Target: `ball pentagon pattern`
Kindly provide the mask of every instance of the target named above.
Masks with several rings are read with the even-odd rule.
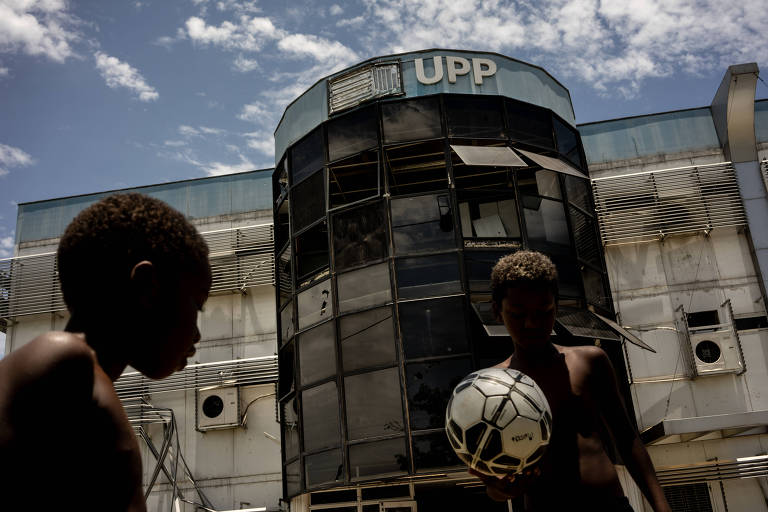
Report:
[[[500,477],[512,473],[520,472],[540,459],[549,442],[552,421],[550,407],[542,391],[530,377],[516,370],[510,369],[490,368],[471,373],[456,386],[447,405],[445,427],[451,445],[459,458],[471,468],[487,475]]]

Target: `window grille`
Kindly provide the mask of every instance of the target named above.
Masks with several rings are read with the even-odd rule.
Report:
[[[333,114],[353,107],[371,99],[385,96],[398,95],[402,93],[402,86],[399,63],[390,62],[372,65],[332,79],[328,81],[329,101],[329,113]]]
[[[213,279],[211,293],[234,291],[243,292],[250,287],[274,283],[273,224],[265,224],[200,233],[208,244]],[[66,310],[60,289],[55,251],[43,254],[4,259],[0,260],[0,319],[7,319],[18,316]]]
[[[730,162],[686,167],[637,173],[621,176],[592,179],[592,185],[602,238],[605,245],[657,240],[661,240],[670,235],[683,234],[707,233],[716,228],[745,226],[746,218],[733,166]]]
[[[664,487],[664,493],[673,512],[712,512],[712,507],[707,484],[701,483],[702,484],[679,485]]]

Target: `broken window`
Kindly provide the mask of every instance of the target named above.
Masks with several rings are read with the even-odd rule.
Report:
[[[331,282],[329,279],[314,285],[314,286],[298,294],[298,318],[299,330],[302,330],[310,326],[332,317],[333,302],[333,298],[331,286]]]

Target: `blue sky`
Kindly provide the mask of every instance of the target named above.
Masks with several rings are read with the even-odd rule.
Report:
[[[319,78],[370,56],[435,47],[496,51],[544,67],[570,89],[578,123],[709,104],[728,64],[755,61],[768,68],[767,10],[756,0],[736,2],[665,0],[648,1],[472,0],[359,0],[355,2],[210,0],[0,0],[0,258],[12,256],[16,211],[15,203],[273,166],[272,133],[285,105]],[[758,97],[768,97],[768,85],[758,83]]]

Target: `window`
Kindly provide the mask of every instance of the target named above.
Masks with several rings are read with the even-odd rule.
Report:
[[[565,176],[565,186],[569,202],[575,205],[585,212],[591,213],[595,210],[592,206],[591,193],[589,183],[587,179],[582,179],[571,176]]]
[[[519,238],[521,234],[516,202],[512,194],[504,196],[474,193],[476,194],[462,194],[459,200],[459,215],[463,238]]]
[[[296,237],[295,243],[297,279],[301,280],[329,265],[328,241],[327,224],[322,222]]]
[[[299,335],[297,339],[297,344],[299,355],[300,385],[305,386],[334,375],[336,370],[335,329],[332,320]]]
[[[404,299],[448,295],[461,292],[461,286],[457,253],[452,253],[424,257],[397,259],[396,264],[399,298]]]
[[[549,148],[554,148],[553,132],[552,127],[552,117],[550,112],[543,108],[512,100],[505,100],[509,125],[509,136],[511,140],[527,144]]]
[[[295,332],[293,305],[294,303],[290,302],[281,311],[280,315],[281,333],[281,342],[284,343],[290,340],[293,336]]]
[[[411,427],[416,430],[420,429],[443,428],[444,424],[446,406],[455,386],[471,371],[471,363],[469,358],[459,358],[407,364],[406,369],[407,392],[409,401]],[[445,438],[445,433],[440,434]]]
[[[397,367],[345,377],[345,389],[348,435],[350,440],[359,440],[374,437],[404,433],[404,424],[399,373]]]
[[[408,472],[409,466],[408,458],[404,438],[393,439],[353,445],[349,447],[350,466],[352,480],[362,479],[371,476],[389,475]],[[377,504],[375,511],[380,510]],[[405,496],[408,496],[407,487]]]
[[[748,317],[737,318],[733,321],[737,330],[744,330],[757,329],[768,328],[768,317],[764,315],[760,315],[756,316],[752,316]]]
[[[444,142],[440,140],[431,142],[413,143],[390,147],[385,150],[385,160],[389,185],[389,192],[393,195],[411,194],[448,189],[448,183]]]
[[[376,146],[377,142],[377,128],[378,120],[375,106],[357,110],[328,122],[327,129],[329,161],[334,161]]]
[[[278,392],[280,397],[288,396],[294,389],[294,373],[295,369],[294,354],[294,345],[292,342],[281,349],[279,357],[279,369]]]
[[[417,471],[434,468],[439,468],[463,465],[456,455],[449,443],[445,434],[441,432],[422,435],[413,436],[413,448],[414,466]]]
[[[501,257],[515,251],[464,251],[464,259],[467,277],[469,284],[470,291],[475,292],[490,292],[490,280],[491,270]]]
[[[401,330],[403,341],[404,352],[407,359],[456,354],[467,352],[468,348],[463,296],[407,302],[398,305]]]
[[[307,390],[302,393],[302,409],[303,419],[302,423],[304,434],[304,451],[313,451],[324,447],[338,445],[339,443],[338,395],[335,381],[331,381]]]
[[[272,180],[273,178],[273,196],[274,204],[276,204],[283,200],[287,196],[288,190],[288,176],[285,157],[284,156],[273,173]]]
[[[695,484],[664,486],[662,489],[673,512],[713,512],[708,486],[706,483],[696,483]]]
[[[325,174],[322,170],[317,172],[292,189],[292,203],[294,207],[293,216],[293,231],[297,232],[321,218],[325,216],[325,189],[324,182]]]
[[[298,418],[297,404],[294,397],[281,405],[283,430],[284,448],[284,452],[285,460],[290,460],[299,455]]]
[[[344,479],[343,464],[342,459],[341,450],[335,449],[305,457],[305,468],[306,488],[312,488],[321,485],[345,480]]]
[[[557,199],[562,199],[558,176],[555,172],[548,170],[536,170],[525,169],[517,171],[518,185],[518,189],[521,194],[536,196],[542,196]]]
[[[275,247],[279,249],[285,246],[289,239],[290,214],[289,213],[289,201],[285,200],[279,207],[276,214],[275,219],[274,235],[275,239]]]
[[[317,128],[292,147],[290,151],[291,159],[291,184],[295,185],[314,172],[318,170],[323,166],[324,158],[324,148],[321,128]]]
[[[385,144],[399,142],[436,138],[442,135],[439,103],[437,98],[425,98],[394,102],[382,103],[381,108]]]
[[[301,491],[301,470],[299,460],[285,466],[286,492],[288,497],[298,495]]]
[[[717,310],[706,310],[708,311],[703,311],[687,313],[686,316],[688,327],[698,327],[711,326],[720,324],[719,314]]]
[[[522,196],[522,202],[528,238],[531,242],[543,242],[564,245],[569,245],[569,236],[563,203],[557,201],[531,196]]]
[[[334,215],[333,220],[333,240],[335,269],[339,271],[371,261],[382,259],[388,255],[387,228],[387,221],[382,202],[372,203]]]
[[[463,190],[491,189],[495,190],[512,188],[514,169],[528,166],[512,149],[499,143],[495,143],[490,146],[473,145],[469,146],[465,145],[451,144],[451,159],[456,189]],[[478,143],[475,139],[471,143]]]
[[[277,267],[277,276],[279,295],[279,307],[283,306],[289,302],[292,294],[292,254],[289,246],[278,256]]]
[[[558,276],[558,288],[561,298],[566,297],[581,297],[580,278],[579,273],[576,267],[575,263],[569,255],[554,254],[545,250],[544,251],[551,259],[557,268]],[[534,248],[534,250],[542,250],[541,248]]]
[[[569,206],[569,210],[574,239],[578,257],[582,260],[598,268],[602,268],[601,256],[602,248],[599,241],[594,219],[588,216],[572,206]]]
[[[380,188],[379,173],[378,151],[373,150],[362,152],[358,154],[337,162],[329,167],[329,208],[333,209],[341,206],[365,199],[378,196]]]
[[[492,97],[447,95],[445,99],[445,105],[447,112],[449,137],[504,138],[503,118],[500,98]]]
[[[395,338],[391,307],[383,307],[355,314],[343,316],[339,321],[343,369],[347,372],[378,365],[391,364],[396,361],[395,344]]]
[[[555,134],[557,141],[557,148],[559,153],[567,158],[580,167],[582,166],[579,149],[579,136],[575,129],[568,126],[557,118],[553,118]]]
[[[337,279],[340,312],[346,312],[354,310],[364,309],[374,306],[384,304],[392,300],[389,266],[388,262],[378,264],[339,275]]]
[[[602,273],[598,272],[587,267],[584,267],[581,272],[584,285],[585,295],[588,303],[595,305],[607,310],[610,309],[610,298],[607,294],[605,288]]]
[[[450,249],[455,248],[455,240],[453,230],[454,225],[449,196],[445,194],[393,199],[391,203],[392,221],[392,229],[396,254],[405,254]]]
[[[298,294],[298,322],[300,331],[310,326],[332,317],[333,302],[333,298],[330,279],[327,279]]]

